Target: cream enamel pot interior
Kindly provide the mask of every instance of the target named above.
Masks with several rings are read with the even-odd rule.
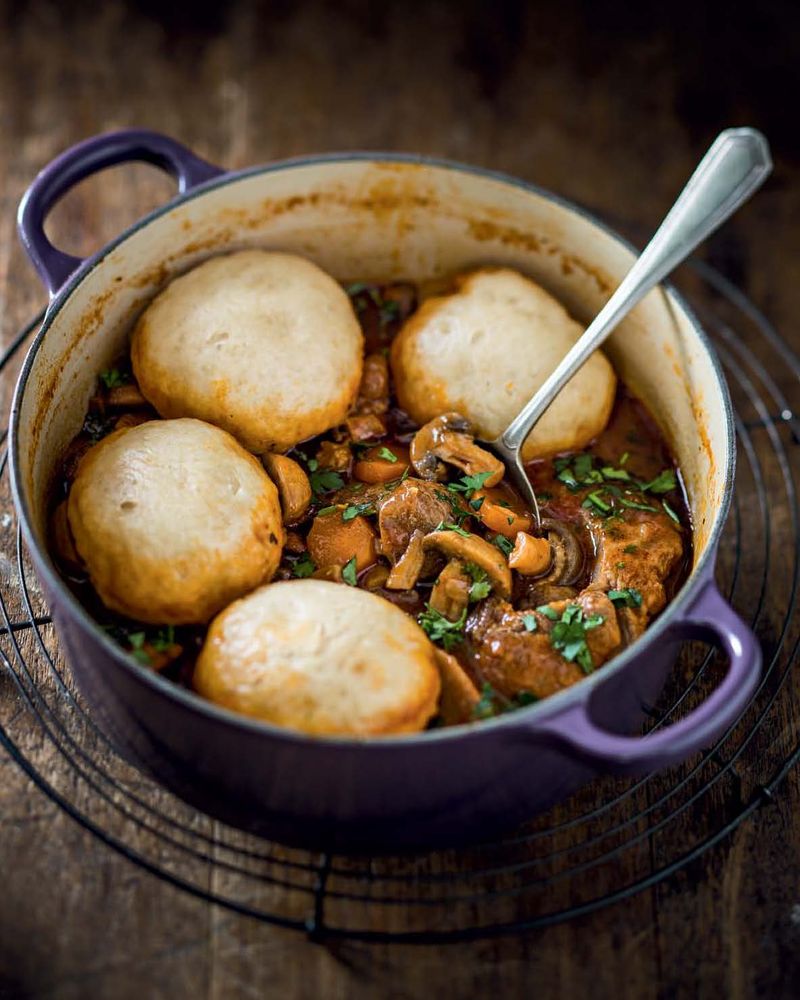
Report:
[[[730,403],[717,361],[697,322],[674,292],[663,288],[650,293],[610,339],[606,349],[623,380],[645,400],[671,443],[683,471],[695,525],[693,572],[675,600],[637,643],[580,684],[544,702],[493,720],[410,736],[366,741],[311,738],[236,716],[163,679],[124,654],[91,619],[60,578],[47,549],[46,528],[49,494],[59,456],[80,427],[98,375],[120,355],[138,312],[170,279],[210,255],[251,245],[302,253],[342,280],[425,280],[483,263],[507,264],[529,274],[557,296],[583,322],[595,314],[632,263],[634,253],[623,241],[574,206],[520,181],[461,165],[392,154],[338,154],[283,162],[226,174],[162,135],[128,130],[92,139],[69,150],[38,175],[20,205],[20,237],[52,295],[46,318],[23,366],[13,404],[10,453],[14,497],[30,551],[78,685],[104,732],[125,756],[188,801],[224,821],[292,843],[346,850],[383,850],[466,841],[516,824],[602,771],[646,772],[680,760],[703,747],[737,719],[759,682],[761,653],[751,633],[720,596],[712,579],[716,550],[733,483],[734,443]],[[179,181],[179,195],[85,262],[61,253],[44,237],[43,222],[54,201],[81,179],[105,166],[140,159],[168,169]],[[660,693],[681,641],[697,635],[718,643],[730,659],[727,673],[706,700],[683,719],[646,737],[631,735]]]

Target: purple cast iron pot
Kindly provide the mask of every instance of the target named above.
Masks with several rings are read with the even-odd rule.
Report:
[[[237,716],[161,678],[126,655],[98,627],[60,579],[46,544],[48,498],[60,453],[80,427],[97,375],[121,353],[136,316],[167,281],[211,254],[253,245],[303,253],[342,280],[428,279],[480,264],[505,264],[523,270],[553,292],[584,323],[596,313],[633,261],[633,252],[621,239],[571,204],[518,180],[463,165],[396,154],[359,153],[301,158],[229,174],[207,163],[167,137],[144,131],[124,131],[87,140],[57,158],[34,180],[19,208],[20,239],[52,296],[45,321],[25,360],[14,398],[10,435],[13,494],[28,545],[77,682],[96,720],[122,754],[188,802],[230,824],[293,844],[346,851],[381,851],[451,844],[487,837],[524,820],[602,772],[645,773],[679,761],[699,750],[738,719],[760,680],[760,652],[754,637],[721,596],[714,583],[715,554],[734,482],[734,436],[729,397],[717,362],[700,327],[673,290],[659,288],[649,295],[611,338],[607,350],[621,377],[649,406],[678,455],[693,512],[695,565],[684,587],[647,633],[621,655],[573,688],[536,705],[490,721],[409,736],[366,741],[311,738]],[[108,166],[134,160],[151,162],[177,177],[180,194],[86,261],[61,253],[46,238],[42,224],[54,202],[80,180]],[[643,719],[642,705],[656,701],[682,641],[696,636],[718,644],[730,659],[727,673],[711,695],[685,718],[644,738],[635,734]]]

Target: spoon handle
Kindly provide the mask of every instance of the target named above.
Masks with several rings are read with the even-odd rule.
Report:
[[[771,171],[772,165],[768,144],[764,136],[754,128],[724,130],[711,146],[650,242],[598,315],[544,383],[501,435],[497,443],[510,451],[518,449],[558,393],[610,334],[627,313],[655,286],[726,220],[759,188]]]

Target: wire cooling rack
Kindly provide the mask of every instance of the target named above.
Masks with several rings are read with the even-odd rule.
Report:
[[[709,751],[665,772],[637,780],[608,778],[596,781],[559,806],[506,837],[466,849],[423,855],[351,858],[287,848],[225,826],[191,808],[123,761],[95,726],[74,687],[21,540],[9,499],[5,456],[0,473],[0,743],[43,792],[102,841],[154,875],[204,899],[259,920],[304,932],[313,938],[442,942],[486,937],[551,924],[604,907],[666,879],[723,840],[777,794],[784,777],[800,758],[800,747],[790,711],[791,685],[796,684],[800,628],[794,612],[798,583],[800,427],[791,407],[800,390],[800,362],[758,310],[718,272],[696,261],[684,270],[680,281],[711,336],[724,365],[734,400],[739,441],[739,464],[732,512],[721,543],[718,576],[724,592],[761,638],[765,655],[763,683],[740,720]],[[710,690],[715,654],[702,646],[686,646],[660,704],[647,708],[651,728],[666,725],[696,704]],[[41,315],[19,333],[0,360],[0,374],[6,370],[42,320]]]

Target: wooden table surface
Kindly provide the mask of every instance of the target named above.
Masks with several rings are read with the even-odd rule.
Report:
[[[0,330],[5,343],[44,303],[42,291],[16,240],[14,219],[17,202],[35,172],[63,148],[93,133],[134,124],[169,132],[212,161],[233,168],[296,154],[347,148],[409,150],[451,157],[519,175],[646,232],[659,220],[718,127],[756,123],[770,135],[776,155],[776,172],[762,193],[711,244],[707,256],[762,308],[797,349],[800,196],[796,121],[798,20],[790,3],[772,3],[746,21],[721,4],[673,3],[668,17],[649,5],[511,2],[416,5],[396,2],[222,4],[200,0],[184,9],[151,0],[96,4],[0,1]],[[599,912],[554,927],[498,940],[446,946],[318,944],[200,901],[154,878],[93,838],[37,790],[7,755],[0,758],[0,997],[412,997],[507,996],[630,997],[800,995],[800,779],[792,772],[766,807],[677,877]],[[86,182],[57,208],[50,227],[63,248],[85,255],[170,194],[170,183],[148,167],[125,167]],[[796,678],[781,714],[784,736],[796,738],[800,688]],[[4,719],[24,711],[10,685],[0,683]],[[780,373],[783,390],[798,404],[798,385],[788,371]],[[28,741],[40,739],[31,722]]]

